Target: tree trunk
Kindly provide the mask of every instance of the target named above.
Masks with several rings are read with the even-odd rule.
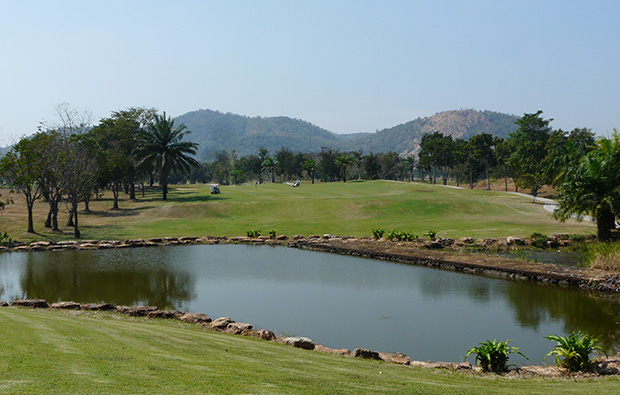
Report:
[[[48,200],[49,205],[49,209],[46,220],[45,219],[44,227],[49,228],[51,228],[52,217],[52,213],[53,209],[52,210],[53,204],[52,199]]]
[[[68,220],[66,224],[66,226],[72,227],[75,226],[74,221],[74,214],[73,209],[72,207],[69,211],[69,215]]]
[[[28,223],[28,228],[27,232],[30,233],[35,233],[34,229],[33,220],[33,206],[34,202],[29,199],[27,199]]]
[[[118,202],[119,189],[120,189],[119,183],[115,182],[114,181],[112,185],[113,201],[113,206],[112,210],[117,210],[119,209]]]
[[[612,230],[616,228],[615,221],[615,216],[612,212],[610,208],[607,204],[602,204],[596,211],[595,215],[596,217],[597,228],[597,232],[599,240],[604,241],[608,241],[612,239]]]
[[[132,177],[129,183],[129,199],[132,200],[136,200],[135,187],[135,182]]]
[[[54,204],[54,205],[52,208],[52,231],[60,232],[58,225],[58,202],[57,200]]]
[[[76,203],[72,205],[72,210],[74,218],[74,237],[76,238],[80,238],[81,236],[78,225],[78,214],[77,205],[78,207],[77,201]]]
[[[486,170],[487,186],[487,191],[490,191],[491,190],[490,179],[488,168],[487,166]]]

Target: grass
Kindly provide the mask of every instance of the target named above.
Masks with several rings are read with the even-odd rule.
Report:
[[[133,394],[188,393],[321,394],[400,393],[420,394],[541,393],[617,393],[620,389],[620,380],[616,378],[581,380],[508,378],[492,375],[480,377],[471,374],[413,368],[380,362],[342,357],[298,349],[250,338],[210,332],[193,325],[167,320],[149,320],[102,313],[0,308],[0,393],[49,393],[78,394],[97,393]]]
[[[620,271],[620,243],[601,242],[599,243],[594,243],[588,247],[588,256],[591,268],[596,269],[601,269],[611,271]]]
[[[283,184],[263,184],[256,188],[252,185],[223,186],[221,195],[210,195],[208,185],[172,186],[168,202],[161,201],[161,194],[155,188],[147,190],[146,196],[135,201],[121,200],[119,210],[111,211],[112,203],[110,196],[91,202],[92,213],[80,213],[81,235],[86,239],[118,239],[166,236],[195,236],[212,235],[240,236],[252,229],[277,229],[278,234],[290,235],[332,234],[358,236],[372,236],[371,228],[399,229],[421,235],[432,229],[437,229],[439,237],[502,237],[511,236],[526,237],[535,232],[550,234],[554,233],[591,234],[595,232],[594,225],[571,220],[559,224],[539,203],[532,203],[531,199],[500,192],[448,188],[426,184],[382,181],[354,181],[345,183],[304,183],[299,189]],[[7,231],[14,239],[27,241],[72,239],[72,228],[62,227],[60,234],[50,232],[42,226],[47,212],[47,204],[39,200],[35,206],[35,229],[39,235],[26,234],[25,204],[21,195],[3,190],[0,199],[13,198],[15,204],[8,205],[0,219],[0,232]],[[59,219],[62,225],[66,221],[67,213],[63,206]]]

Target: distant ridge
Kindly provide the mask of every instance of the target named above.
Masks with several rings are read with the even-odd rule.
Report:
[[[175,119],[175,123],[184,123],[191,132],[189,139],[200,144],[197,156],[199,160],[213,160],[217,152],[235,150],[239,156],[255,154],[261,146],[272,152],[284,147],[294,151],[317,152],[323,147],[330,147],[344,151],[360,150],[365,153],[394,151],[402,155],[415,154],[419,148],[420,139],[423,134],[437,131],[458,138],[467,139],[478,133],[489,133],[495,136],[504,137],[516,129],[517,116],[491,111],[461,110],[444,111],[429,117],[421,118],[373,133],[359,133],[348,135],[339,135],[305,121],[284,116],[274,117],[250,117],[205,109],[185,113]]]

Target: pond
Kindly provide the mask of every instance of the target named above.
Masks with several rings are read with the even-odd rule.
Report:
[[[539,364],[554,343],[542,338],[547,334],[566,334],[578,330],[601,337],[602,345],[611,353],[618,349],[620,303],[616,300],[593,297],[573,289],[527,282],[520,282],[361,258],[277,247],[241,245],[193,245],[109,250],[12,253],[0,253],[0,299],[8,301],[25,298],[42,298],[52,302],[63,300],[84,303],[106,302],[129,305],[143,304],[194,312],[204,312],[213,318],[225,316],[282,334],[306,336],[328,347],[353,349],[358,347],[387,352],[403,352],[414,360],[461,361],[468,348],[487,339],[516,339],[510,344],[518,347],[530,358],[529,362],[518,356],[512,357],[511,362]]]

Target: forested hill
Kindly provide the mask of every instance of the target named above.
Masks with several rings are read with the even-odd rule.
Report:
[[[215,154],[223,150],[229,153],[234,149],[240,157],[257,153],[259,148],[263,147],[273,152],[284,146],[294,151],[319,151],[321,147],[329,147],[340,148],[340,139],[333,133],[305,121],[286,117],[249,117],[228,113],[223,113],[206,109],[187,113],[176,118],[175,124],[184,123],[191,132],[187,139],[199,143],[198,160],[213,160]]]
[[[490,111],[458,110],[441,112],[430,117],[416,119],[412,121],[373,133],[360,133],[348,135],[339,135],[302,120],[285,117],[250,117],[204,109],[187,113],[176,118],[175,123],[184,123],[192,133],[188,139],[199,143],[198,160],[213,160],[216,153],[222,151],[230,152],[234,149],[240,157],[256,153],[261,146],[272,152],[282,147],[286,147],[294,151],[320,151],[321,147],[330,147],[344,151],[360,150],[365,153],[394,151],[403,155],[417,152],[422,134],[436,131],[451,135],[455,138],[468,138],[479,133],[489,133],[496,136],[505,137],[516,128],[517,116]]]
[[[360,136],[347,144],[350,150],[361,150],[365,152],[377,152],[394,151],[402,155],[406,155],[417,152],[422,135],[436,131],[457,138],[468,139],[476,134],[487,133],[500,137],[507,137],[509,133],[517,129],[515,122],[518,118],[517,116],[491,111],[459,110],[441,112],[429,117],[421,118],[370,134]]]

